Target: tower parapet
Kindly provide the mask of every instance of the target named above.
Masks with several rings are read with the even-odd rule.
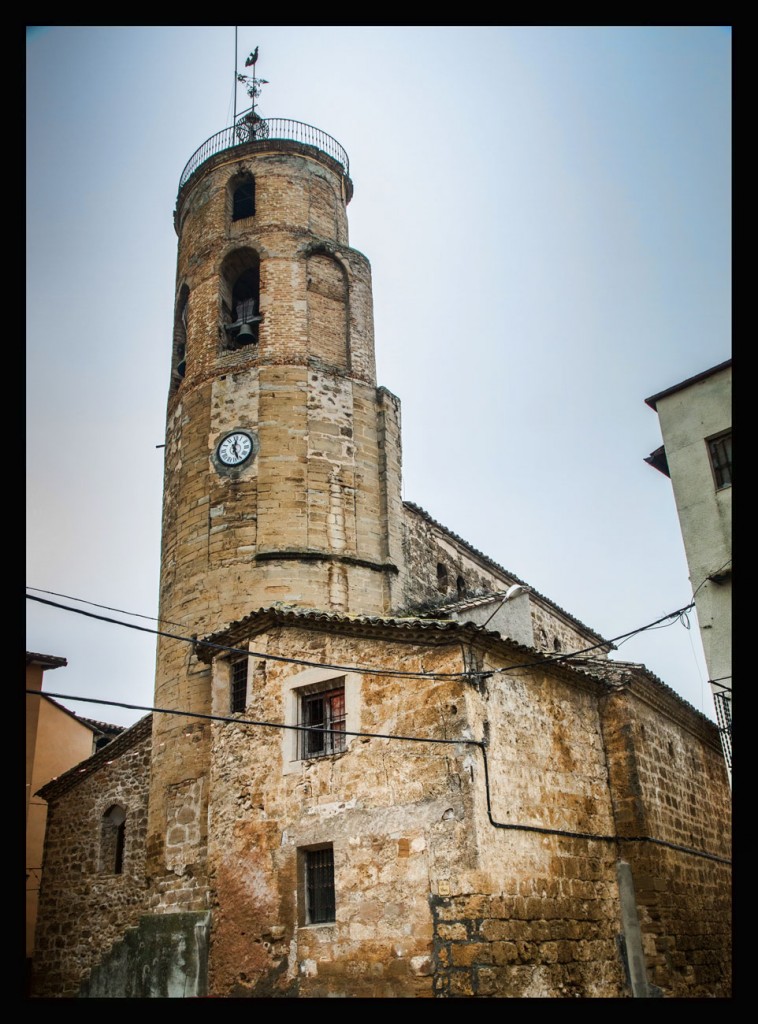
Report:
[[[337,140],[320,129],[303,122],[282,118],[261,118],[248,112],[237,119],[236,123],[213,135],[202,144],[189,159],[180,177],[179,193],[192,176],[203,164],[217,155],[240,146],[253,145],[259,153],[270,144],[275,144],[274,148],[281,149],[281,143],[287,142],[317,150],[322,157],[327,157],[337,165],[343,177],[347,194],[346,203],[352,196],[353,188],[349,173],[349,161],[347,152]]]

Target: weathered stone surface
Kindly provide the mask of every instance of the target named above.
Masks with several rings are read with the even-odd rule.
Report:
[[[98,766],[90,772],[81,771],[82,781],[77,781],[78,767],[50,785],[62,790],[59,795],[49,798],[48,822],[34,965],[34,995],[39,996],[74,996],[89,973],[127,929],[135,925],[148,906],[148,893],[145,875],[145,844],[150,764],[150,721],[149,716],[121,735],[116,743],[104,748],[90,760]],[[101,869],[100,854],[103,815],[115,804],[125,809],[123,871],[117,875]]]
[[[155,690],[156,711],[150,736],[51,799],[39,994],[69,995],[142,915],[197,915],[209,929],[207,991],[214,997],[627,997],[629,948],[645,965],[648,983],[669,997],[729,995],[729,792],[715,728],[644,671],[604,661],[610,645],[542,595],[523,592],[505,613],[501,596],[515,581],[509,573],[401,497],[400,403],[376,384],[370,266],[347,242],[346,183],[333,161],[304,146],[265,144],[217,154],[198,170],[179,195],[176,217],[179,239],[173,373],[167,413],[160,616],[195,644],[165,636],[159,638]],[[306,754],[297,740],[310,699],[329,690],[345,699],[344,742]],[[117,798],[129,807],[125,873],[117,879],[98,877],[98,838],[101,815]],[[243,270],[260,304],[254,344],[229,345],[234,283]],[[308,857],[332,852],[334,908],[309,916]],[[234,428],[253,438],[254,455],[235,469],[219,464],[216,445]],[[242,173],[255,178],[255,215],[233,222],[230,199]],[[243,713],[232,708],[230,651],[250,657]],[[616,867],[623,857],[636,892],[622,904]],[[595,655],[563,666],[543,655],[590,648]],[[186,374],[178,373],[181,344],[186,346]]]

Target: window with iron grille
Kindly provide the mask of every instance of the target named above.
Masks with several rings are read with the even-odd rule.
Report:
[[[708,439],[709,452],[716,485],[718,489],[732,485],[732,436],[731,431],[712,438]]]
[[[345,729],[346,725],[345,689],[344,680],[338,685],[332,685],[311,693],[303,692],[300,696],[299,710],[301,726],[308,727],[299,731],[299,757],[303,759],[320,757],[344,751],[346,747]]]
[[[305,924],[314,924],[335,921],[335,892],[333,846],[318,849],[304,850],[305,900]]]
[[[231,663],[230,696],[230,709],[232,713],[241,712],[245,710],[247,693],[247,680],[248,660],[246,657],[235,660]]]

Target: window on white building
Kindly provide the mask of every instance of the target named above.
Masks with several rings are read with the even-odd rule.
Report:
[[[717,489],[723,488],[732,485],[732,432],[728,431],[707,440],[711,464]]]

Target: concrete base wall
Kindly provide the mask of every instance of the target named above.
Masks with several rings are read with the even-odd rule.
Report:
[[[107,959],[95,968],[78,993],[81,998],[187,998],[203,996],[207,993],[208,945],[211,913],[177,913],[142,917],[137,928],[131,929],[111,951]]]

